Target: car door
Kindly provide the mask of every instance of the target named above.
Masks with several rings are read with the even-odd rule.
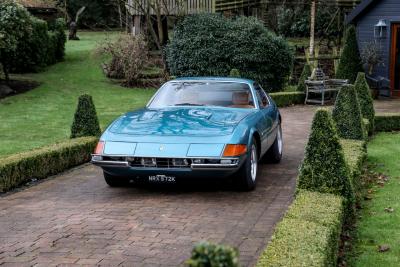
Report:
[[[274,113],[274,107],[269,100],[268,96],[259,84],[254,83],[254,88],[259,107],[262,114],[262,121],[260,124],[260,129],[261,141],[262,145],[261,150],[262,154],[264,154],[272,144],[275,138],[273,133]]]

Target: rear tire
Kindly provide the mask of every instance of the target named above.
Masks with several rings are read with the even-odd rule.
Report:
[[[128,180],[126,178],[122,177],[114,176],[105,172],[103,172],[104,178],[106,183],[111,187],[122,187],[127,185],[128,184]]]
[[[237,184],[239,190],[244,191],[250,191],[254,189],[256,185],[257,180],[258,168],[258,157],[259,159],[256,140],[253,138],[251,143],[249,147],[250,147],[249,151],[247,151],[247,156],[246,160],[243,164],[239,171],[238,171],[236,180]]]
[[[265,155],[268,162],[277,163],[278,163],[281,161],[283,152],[283,140],[281,124],[279,124],[278,129],[277,135],[275,140],[273,144],[269,149]]]

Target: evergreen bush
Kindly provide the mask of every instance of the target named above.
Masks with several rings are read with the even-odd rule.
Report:
[[[213,244],[206,242],[197,244],[192,251],[192,254],[190,259],[186,261],[186,265],[190,267],[205,267],[209,266],[211,267],[215,266],[222,267],[239,267],[238,250],[228,246],[218,245]]]
[[[235,77],[237,78],[241,77],[240,72],[238,69],[231,69],[229,76],[231,77]]]
[[[88,136],[100,136],[101,132],[96,112],[95,106],[93,102],[92,97],[85,94],[80,96],[77,108],[75,114],[73,123],[71,129],[71,138],[74,138]]]
[[[240,17],[236,19],[230,19],[217,14],[199,14],[188,16],[174,29],[174,37],[167,46],[165,51],[167,63],[172,76],[228,76],[231,69],[240,69],[241,76],[258,81],[265,88],[272,91],[281,90],[290,73],[293,62],[293,53],[287,42],[266,29],[260,21],[253,17]]]
[[[347,204],[349,205],[354,202],[354,193],[350,178],[350,172],[347,164],[345,160],[344,154],[332,117],[327,109],[319,109],[315,114],[312,124],[311,131],[305,153],[305,157],[301,166],[298,181],[298,189],[303,189],[325,193],[330,193],[342,196],[348,200]]]
[[[369,130],[369,134],[372,134],[374,132],[375,122],[374,124],[375,118],[375,112],[373,102],[373,100],[369,86],[366,79],[365,74],[360,72],[357,77],[355,84],[355,88],[359,102],[362,115],[364,118],[368,119],[369,124],[368,128]]]
[[[62,59],[64,55],[65,44],[66,40],[64,31],[65,27],[62,27],[62,19],[58,19],[55,24],[55,31],[49,31],[48,26],[46,22],[30,15],[28,11],[22,6],[14,1],[8,0],[0,2],[0,61],[6,74],[11,72],[18,73],[39,71],[48,65],[53,64]]]
[[[299,79],[298,84],[297,91],[305,92],[306,91],[306,87],[305,82],[312,74],[312,70],[310,65],[307,63],[306,63],[303,68],[303,70]]]
[[[341,88],[338,94],[333,111],[333,118],[336,124],[339,136],[345,139],[350,139],[363,140],[366,138],[364,125],[356,90],[354,85],[346,85]]]
[[[362,62],[358,45],[357,41],[356,30],[354,26],[350,26],[347,30],[345,36],[344,45],[343,50],[341,54],[338,68],[336,74],[336,78],[341,79],[348,79],[351,84],[354,84],[358,73],[363,71]]]

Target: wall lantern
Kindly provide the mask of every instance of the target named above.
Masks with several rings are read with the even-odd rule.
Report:
[[[387,32],[387,25],[385,20],[384,19],[380,19],[378,23],[374,26],[374,37],[379,39],[383,39],[386,38]]]

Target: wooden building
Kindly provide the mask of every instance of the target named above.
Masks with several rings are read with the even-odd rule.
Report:
[[[22,5],[33,15],[44,20],[49,21],[54,19],[57,18],[58,14],[58,10],[56,7],[56,2],[53,0],[16,0],[16,2]]]
[[[374,43],[382,57],[382,63],[372,69],[371,77],[378,81],[386,81],[390,86],[390,90],[386,96],[400,96],[400,0],[364,0],[348,15],[347,22],[356,25],[358,44],[361,51],[368,45]],[[367,74],[370,70],[366,69]]]

